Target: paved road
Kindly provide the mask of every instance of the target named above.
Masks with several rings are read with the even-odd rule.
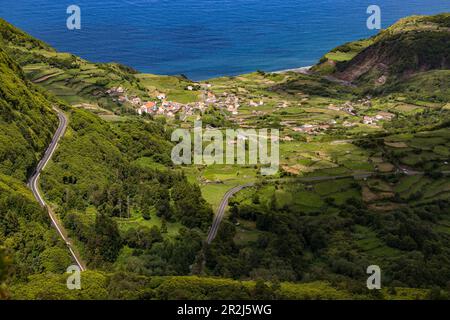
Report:
[[[253,183],[249,183],[249,184],[238,186],[231,189],[225,194],[221,202],[218,210],[215,216],[207,238],[207,244],[209,244],[213,241],[217,234],[217,232],[225,214],[225,211],[228,205],[228,202],[231,197],[243,189],[254,185]],[[290,179],[294,180],[298,182],[311,182],[320,181],[335,180],[352,177],[360,179],[367,178],[375,173],[370,172],[352,175],[332,176],[304,177],[296,178],[284,178],[271,180],[272,181],[279,181],[283,180],[286,181]]]
[[[209,244],[213,241],[217,234],[218,229],[223,219],[225,213],[226,207],[227,209],[229,199],[235,194],[245,188],[250,187],[254,185],[253,183],[249,183],[244,185],[238,186],[231,189],[225,194],[221,202],[218,210],[216,215],[215,216],[207,238],[207,244]]]
[[[323,176],[291,178],[278,178],[269,181],[285,181],[292,180],[296,182],[309,182],[328,181],[344,179],[348,178],[361,179],[365,179],[375,175],[380,175],[403,174],[411,176],[412,175],[424,175],[424,172],[415,171],[404,168],[398,171],[393,173],[365,172],[350,175],[328,176]],[[245,188],[255,185],[252,183],[244,185],[235,187],[229,190],[224,196],[221,202],[218,210],[215,216],[207,238],[207,244],[209,244],[213,241],[217,234],[218,229],[223,219],[225,213],[225,209],[227,208],[229,199],[238,192]],[[442,171],[441,173],[445,175],[449,175],[450,171]]]
[[[67,127],[67,119],[65,115],[62,111],[55,109],[58,114],[59,120],[59,126],[52,140],[43,157],[39,163],[34,173],[30,179],[28,185],[32,192],[35,197],[38,201],[41,206],[46,208],[51,219],[53,224],[61,237],[67,245],[70,252],[74,260],[80,268],[82,272],[86,270],[85,265],[67,235],[67,233],[63,226],[59,223],[56,216],[49,206],[45,202],[45,201],[41,195],[38,185],[40,175],[42,171],[45,167],[51,158],[58,145],[60,139],[64,134]]]
[[[216,238],[217,232],[225,214],[225,211],[228,205],[228,202],[231,197],[243,189],[254,185],[253,183],[249,183],[249,184],[238,186],[231,189],[226,193],[221,201],[217,212],[214,218],[213,223],[209,231],[207,239],[207,244],[209,244]],[[292,179],[299,182],[309,182],[331,180],[336,180],[350,177],[359,178],[365,178],[369,177],[374,173],[362,173],[362,174],[342,176],[325,176],[313,177],[293,178],[277,179],[273,179],[278,181],[283,180]]]

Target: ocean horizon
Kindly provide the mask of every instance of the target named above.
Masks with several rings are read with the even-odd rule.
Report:
[[[179,1],[157,0],[105,0],[100,2],[91,0],[66,1],[34,0],[1,0],[0,17],[49,44],[59,51],[69,52],[94,62],[115,62],[130,66],[141,72],[168,75],[184,74],[194,81],[223,76],[231,76],[261,70],[269,72],[313,65],[329,50],[343,43],[374,35],[379,31],[366,28],[366,21],[369,16],[366,12],[369,5],[376,4],[380,6],[382,15],[382,28],[386,28],[401,18],[412,15],[450,12],[450,0],[419,0],[401,1],[381,0],[377,1],[325,0],[275,0],[267,1],[245,0],[187,0]],[[66,26],[67,7],[74,4],[81,8],[81,30],[68,30]]]

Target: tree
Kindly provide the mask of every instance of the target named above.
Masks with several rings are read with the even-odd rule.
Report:
[[[64,273],[67,268],[71,263],[71,259],[69,255],[67,250],[57,247],[51,247],[46,249],[41,253],[39,257],[41,261],[41,263],[44,267],[47,272],[58,273]]]
[[[443,293],[439,287],[433,287],[428,293],[427,298],[430,300],[444,300],[447,298],[445,294]]]
[[[0,221],[0,232],[3,231],[4,235],[8,236],[9,235],[19,230],[19,222],[16,215],[12,212],[11,211],[7,211]]]
[[[162,237],[160,229],[156,226],[153,226],[150,230],[151,240],[152,238],[152,243],[157,242],[159,242],[163,241],[163,237]],[[167,230],[166,231],[167,233]]]
[[[209,227],[213,217],[213,213],[210,207],[203,198],[199,186],[188,183],[185,179],[175,182],[172,192],[172,197],[175,204],[175,213],[176,217],[181,223],[190,228],[194,228],[198,227],[202,229],[205,229]]]
[[[263,280],[257,280],[254,288],[252,293],[253,299],[260,300],[271,300],[275,298],[274,295],[273,289],[267,285],[266,284]]]
[[[254,193],[252,196],[252,200],[253,204],[260,204],[260,199],[258,193]]]
[[[100,255],[104,261],[113,262],[115,261],[118,255],[122,245],[122,240],[118,228],[117,223],[111,218],[104,214],[101,213],[97,215],[94,228],[94,233],[92,239],[89,244],[91,251],[100,254]]]
[[[1,246],[0,249],[0,300],[6,298],[6,289],[4,286],[3,282],[6,278],[8,267],[7,261],[6,259],[6,255],[3,248]]]
[[[161,224],[161,233],[165,234],[166,233],[168,232],[167,226],[167,222],[163,217]]]
[[[149,221],[147,220],[151,220],[151,215],[149,211],[150,210],[144,210],[142,214],[143,219]]]
[[[157,210],[157,216],[159,217],[163,217],[167,219],[170,219],[172,214],[171,209],[170,203],[170,199],[168,194],[167,192],[167,197],[162,198],[158,201],[156,206]]]

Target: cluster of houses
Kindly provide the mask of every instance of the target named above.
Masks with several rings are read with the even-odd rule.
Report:
[[[342,106],[337,106],[331,103],[328,107],[329,110],[341,111],[345,112],[350,115],[354,116],[358,115],[355,109],[356,104],[357,106],[367,109],[372,107],[371,96],[366,98],[360,99],[354,103],[350,101],[345,102]],[[380,121],[391,121],[395,116],[394,114],[387,112],[380,112],[373,116],[363,116],[362,121],[363,124],[372,125],[376,125]],[[343,124],[344,127],[350,127],[356,124],[346,121]]]
[[[209,84],[201,84],[199,89],[202,89],[202,98],[200,102],[185,104],[169,101],[167,100],[166,95],[162,93],[158,93],[155,101],[142,101],[142,99],[136,96],[128,97],[126,90],[122,87],[114,87],[107,90],[106,93],[113,98],[113,101],[121,103],[128,103],[136,108],[136,112],[140,115],[148,114],[153,115],[161,115],[169,117],[175,117],[176,114],[181,112],[186,116],[193,115],[196,110],[201,112],[205,111],[208,106],[214,105],[220,108],[226,108],[232,115],[237,115],[240,105],[239,98],[233,94],[224,93],[217,97],[214,93],[210,91],[211,85]],[[190,90],[198,89],[191,86],[189,86],[185,89]]]
[[[166,95],[162,93],[158,94],[154,101],[143,101],[140,97],[127,95],[127,90],[120,86],[108,89],[106,92],[115,102],[122,103],[128,103],[135,107],[136,111],[139,115],[149,114],[154,115],[163,115],[169,117],[174,117],[177,113],[181,113],[186,116],[193,115],[196,110],[202,112],[212,105],[219,108],[224,109],[235,116],[239,114],[239,109],[242,103],[239,96],[233,93],[229,93],[225,92],[217,95],[211,91],[212,84],[204,83],[195,86],[191,85],[184,88],[190,91],[197,90],[201,91],[201,98],[199,102],[183,104],[166,100]],[[251,107],[259,107],[265,104],[263,100],[258,100],[251,99],[246,103]],[[276,108],[285,108],[289,105],[285,101]],[[263,112],[254,110],[252,114],[264,114]]]
[[[148,114],[153,115],[160,115],[174,118],[177,113],[181,113],[185,116],[193,115],[196,110],[201,112],[205,111],[207,107],[213,105],[219,108],[225,109],[233,115],[238,115],[241,104],[239,97],[235,94],[230,94],[225,92],[217,96],[210,90],[211,84],[200,84],[199,88],[188,85],[187,90],[201,89],[201,101],[196,103],[182,104],[176,102],[168,101],[164,93],[158,93],[155,100],[143,102],[141,98],[134,96],[128,97],[126,90],[121,86],[108,89],[106,93],[119,103],[129,103],[136,108],[136,112],[140,115]],[[354,102],[348,101],[338,106],[331,103],[328,107],[329,110],[341,111],[353,116],[358,116],[355,106],[369,108],[373,105],[369,97]],[[327,123],[313,124],[305,124],[301,126],[292,128],[293,131],[309,134],[318,134],[328,129],[336,124],[336,120],[331,120]],[[373,116],[363,116],[362,123],[369,125],[375,125],[380,121],[390,121],[396,116],[388,112],[379,112]],[[256,101],[253,99],[247,102],[250,107],[259,107],[264,105],[264,100]],[[345,127],[351,127],[357,124],[346,120],[342,125]],[[252,115],[262,115],[266,113],[257,110],[253,110]],[[289,104],[285,101],[276,108],[286,108]]]
[[[241,106],[240,103],[238,96],[231,94],[224,93],[223,95],[222,93],[222,99],[221,103],[222,107],[224,107],[233,115],[237,115],[239,107]]]
[[[299,127],[294,127],[292,130],[296,132],[306,133],[309,134],[313,134],[318,133],[325,130],[329,129],[332,126],[329,124],[319,124],[315,125],[311,124],[305,124]]]
[[[340,111],[342,111],[350,115],[354,116],[358,115],[356,113],[355,107],[353,103],[349,101],[347,101],[341,106],[337,106],[333,104],[330,104],[328,107],[329,110]]]
[[[233,115],[238,115],[241,104],[238,95],[232,94],[225,92],[220,95],[221,96],[216,96],[213,92],[209,91],[203,91],[202,95],[202,99],[205,105],[214,105],[220,108],[225,109]]]
[[[329,123],[311,124],[305,124],[301,126],[292,128],[293,131],[298,132],[304,133],[312,135],[318,134],[333,127],[337,124],[337,120],[332,119],[327,122]],[[364,116],[362,120],[362,124],[372,125],[376,125],[380,121],[391,121],[395,116],[395,114],[388,112],[379,112],[373,116]],[[357,125],[356,123],[345,120],[342,124],[342,126],[347,127],[352,127]]]
[[[123,103],[127,101],[126,92],[124,88],[120,86],[118,87],[114,87],[107,90],[106,93],[107,95],[111,96],[113,101],[116,102]]]
[[[169,117],[172,117],[183,108],[183,105],[174,102],[166,101],[166,95],[162,93],[158,93],[157,98],[159,100],[158,102],[152,101],[148,101],[144,102],[140,97],[134,96],[129,97],[126,90],[120,86],[118,87],[114,87],[107,90],[106,93],[113,98],[113,101],[121,103],[128,103],[136,108],[136,112],[140,115],[146,114],[159,115],[165,115]]]
[[[201,102],[191,103],[187,104],[183,104],[175,102],[163,100],[159,102],[154,102],[152,101],[148,102],[137,109],[137,113],[140,115],[146,114],[157,115],[161,115],[169,117],[175,117],[176,113],[181,113],[185,116],[193,115],[195,110],[202,112],[206,109],[205,103]]]
[[[380,112],[374,116],[364,116],[363,119],[363,123],[369,125],[377,124],[380,121],[391,121],[395,116],[396,115],[388,112]]]
[[[330,104],[328,107],[329,110],[340,111],[342,111],[348,114],[353,116],[357,116],[356,110],[355,108],[356,106],[361,107],[365,109],[373,107],[372,106],[371,97],[367,97],[367,98],[360,99],[355,102],[350,101],[346,101],[343,105],[339,106],[333,105],[335,104]]]
[[[213,92],[209,91],[203,91],[202,96],[202,101],[203,101],[208,104],[213,104],[217,102],[217,98],[215,94]]]

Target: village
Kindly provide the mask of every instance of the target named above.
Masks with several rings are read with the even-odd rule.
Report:
[[[215,107],[227,111],[232,119],[244,127],[252,127],[246,125],[243,119],[238,117],[240,107],[244,105],[252,108],[251,116],[263,116],[268,113],[256,109],[265,105],[264,99],[244,99],[233,93],[224,92],[217,95],[211,91],[212,85],[205,82],[197,85],[189,85],[184,89],[190,91],[199,91],[199,101],[185,104],[177,102],[170,101],[165,93],[157,92],[153,100],[145,101],[139,97],[131,95],[129,96],[126,89],[120,86],[109,89],[106,92],[114,101],[120,104],[128,104],[132,106],[138,115],[142,115],[163,116],[169,118],[177,118],[183,121],[189,116],[196,114],[202,114],[210,107]],[[338,111],[347,114],[350,118],[339,122],[335,119],[331,119],[325,122],[313,123],[305,123],[299,126],[289,121],[281,121],[281,124],[286,128],[298,133],[313,135],[323,134],[328,130],[338,126],[346,128],[354,127],[360,124],[376,127],[383,121],[391,121],[396,115],[385,111],[380,111],[374,114],[368,115],[364,112],[372,108],[371,96],[368,97],[354,101],[347,101],[338,105],[331,103],[325,108],[331,111]],[[289,107],[288,101],[283,101],[273,109],[277,111]],[[287,141],[294,140],[289,135],[281,139]],[[307,103],[309,98],[303,98],[300,103]]]
[[[314,135],[325,134],[326,131],[337,127],[351,128],[360,125],[367,125],[376,128],[380,128],[382,121],[391,121],[396,115],[392,113],[384,111],[379,111],[375,113],[371,112],[372,115],[366,115],[366,113],[372,106],[371,97],[357,100],[356,102],[346,101],[340,105],[330,104],[325,109],[346,113],[349,117],[345,117],[343,121],[335,118],[324,121],[313,123],[305,123],[301,125],[296,125],[296,121],[282,121],[281,124],[286,128],[288,128],[297,133],[302,133],[310,135]],[[281,140],[286,141],[290,141],[294,140],[291,136],[286,136]],[[260,115],[260,112],[253,111],[253,114]],[[287,106],[278,106],[277,109],[283,108]],[[303,101],[303,102],[307,101],[307,97],[301,101]]]
[[[241,105],[238,97],[234,94],[223,93],[217,96],[210,90],[211,86],[210,84],[200,84],[197,89],[192,86],[187,86],[186,90],[191,91],[201,89],[200,100],[197,102],[184,104],[168,100],[165,93],[157,93],[155,99],[149,101],[145,101],[141,98],[136,96],[129,96],[126,89],[120,86],[118,87],[114,87],[106,91],[106,94],[110,96],[114,102],[121,104],[129,103],[135,110],[138,115],[154,115],[164,116],[170,118],[174,118],[178,113],[180,119],[183,120],[188,116],[192,115],[197,111],[202,114],[208,107],[214,106],[226,110],[233,115],[238,115],[238,110]],[[261,101],[259,105],[263,104]]]

